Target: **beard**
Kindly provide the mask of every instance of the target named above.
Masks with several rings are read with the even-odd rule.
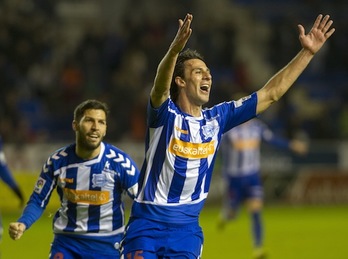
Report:
[[[79,147],[87,151],[92,151],[96,149],[100,146],[102,139],[103,138],[98,139],[100,140],[96,142],[89,141],[89,138],[88,140],[87,135],[84,135],[78,134],[77,138],[77,142],[79,146]]]

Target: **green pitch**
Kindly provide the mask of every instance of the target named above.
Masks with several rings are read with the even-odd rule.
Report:
[[[264,212],[265,232],[265,246],[271,259],[346,259],[348,254],[347,240],[348,234],[348,206],[322,206],[294,207],[281,205],[283,206],[267,206]],[[238,219],[227,226],[223,232],[216,230],[216,221],[219,208],[206,206],[201,214],[201,223],[205,236],[205,242],[203,252],[203,259],[229,258],[244,259],[250,259],[252,254],[249,219],[243,210]],[[3,211],[4,235],[0,248],[3,259],[35,259],[48,258],[49,247],[53,237],[51,229],[52,211],[46,212],[35,225],[25,233],[19,241],[12,241],[7,234],[8,223],[18,217],[20,211]]]
[[[270,258],[279,259],[341,259],[348,258],[347,235],[348,237],[348,206],[328,206],[320,207],[316,206],[300,207],[283,206],[268,206],[264,211],[263,217],[265,225],[265,247]],[[246,259],[252,258],[252,246],[249,216],[243,211],[238,219],[228,225],[224,231],[218,231],[216,227],[216,222],[218,209],[206,207],[202,213],[201,218],[201,222],[205,235],[205,243],[203,253],[203,259],[227,258]]]
[[[348,205],[334,206],[302,206],[270,205],[265,208],[263,216],[265,227],[265,246],[271,259],[348,259]],[[42,217],[26,232],[20,240],[16,241],[11,240],[8,235],[8,224],[19,217],[21,210],[18,206],[18,201],[10,189],[0,181],[0,208],[3,218],[4,231],[3,240],[0,246],[1,259],[35,259],[48,258],[50,244],[53,238],[52,231],[52,217],[59,205],[56,193],[52,195],[50,203]],[[248,215],[243,209],[237,220],[229,224],[224,231],[217,231],[216,223],[219,212],[219,207],[213,207],[206,205],[199,219],[205,235],[205,240],[202,259],[252,259],[252,245],[250,233],[250,227]],[[37,178],[37,174],[23,173],[15,175],[19,183],[23,188],[27,199],[30,195]]]

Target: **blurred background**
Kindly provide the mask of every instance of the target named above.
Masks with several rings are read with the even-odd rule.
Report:
[[[346,238],[348,229],[347,221],[348,187],[348,50],[348,2],[343,0],[114,0],[0,0],[0,134],[3,138],[5,153],[9,166],[28,199],[43,164],[51,153],[58,148],[74,141],[74,134],[71,127],[75,105],[88,98],[98,99],[108,103],[111,109],[106,140],[128,152],[140,167],[143,159],[144,147],[146,102],[159,63],[177,32],[179,19],[189,12],[194,15],[193,32],[187,46],[202,53],[213,74],[213,88],[208,106],[231,99],[240,92],[250,93],[262,87],[272,75],[289,62],[300,49],[297,24],[303,24],[307,33],[319,13],[330,14],[336,31],[288,93],[260,117],[276,133],[286,138],[297,138],[308,142],[310,146],[307,156],[298,156],[266,145],[262,147],[262,174],[265,190],[266,241],[275,258],[291,259],[296,258],[310,259],[347,258]],[[0,204],[5,230],[0,252],[4,258],[46,258],[52,238],[51,219],[58,206],[57,195],[53,195],[50,203],[40,220],[20,241],[14,242],[7,235],[8,224],[18,218],[22,209],[10,189],[0,181]],[[221,257],[228,258],[232,249],[235,258],[249,258],[250,242],[247,217],[241,218],[241,223],[230,227],[232,231],[217,234],[213,222],[219,213],[223,186],[218,156],[207,205],[201,216],[206,238],[204,258],[216,258],[217,252]]]
[[[86,0],[82,1],[72,0],[2,0],[0,4],[0,133],[5,144],[5,152],[10,167],[16,175],[29,174],[38,175],[45,160],[56,148],[74,141],[74,136],[71,126],[73,110],[78,103],[88,98],[94,98],[107,102],[111,109],[106,140],[120,147],[132,155],[140,167],[143,158],[146,102],[156,71],[157,66],[175,35],[178,25],[177,20],[189,12],[194,15],[193,32],[187,46],[202,53],[213,74],[213,88],[209,106],[219,102],[229,100],[238,92],[252,92],[263,86],[271,76],[290,61],[300,49],[297,24],[302,23],[308,33],[318,13],[331,14],[336,32],[287,94],[261,117],[276,133],[288,138],[299,138],[310,142],[310,151],[306,157],[300,157],[264,146],[262,165],[267,200],[271,202],[348,203],[348,160],[348,101],[347,47],[348,39],[347,2],[342,0],[284,0],[275,2],[270,0],[160,0]],[[219,172],[214,176],[210,199],[218,198],[221,181]],[[216,171],[220,171],[218,161]]]

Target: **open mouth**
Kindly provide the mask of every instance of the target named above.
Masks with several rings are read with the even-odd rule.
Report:
[[[87,137],[94,140],[98,140],[99,139],[99,135],[95,134],[90,134],[86,136],[89,136]]]
[[[209,86],[207,85],[203,85],[200,87],[201,91],[202,91],[206,93],[210,92],[209,91]]]

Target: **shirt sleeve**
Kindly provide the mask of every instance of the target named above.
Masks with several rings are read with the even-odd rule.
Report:
[[[219,109],[221,109],[223,114],[223,118],[226,118],[224,125],[223,133],[227,132],[232,128],[245,122],[257,116],[256,112],[257,100],[257,93],[252,94],[242,98],[236,101],[232,101],[224,103],[223,105],[219,105]]]
[[[21,216],[18,221],[24,223],[28,229],[35,221],[39,219],[46,207],[50,199],[52,193],[56,186],[56,181],[54,177],[54,170],[52,166],[51,156],[43,166],[42,170],[34,187],[34,189],[26,206]]]
[[[37,221],[41,216],[44,210],[45,209],[32,202],[30,203],[28,203],[23,212],[21,216],[18,220],[18,222],[25,224],[27,230],[28,229],[29,229],[33,223]]]
[[[127,192],[128,196],[133,199],[135,198],[138,192],[138,186],[139,170],[136,164],[132,158],[126,153],[120,150],[118,152],[122,153],[123,161],[118,161],[120,162],[116,165],[118,166],[118,170],[120,173],[121,186],[123,190]]]

